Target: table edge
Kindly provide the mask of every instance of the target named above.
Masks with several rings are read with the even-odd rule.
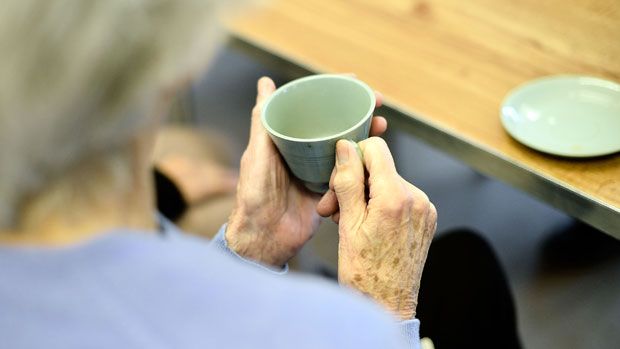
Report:
[[[403,130],[482,173],[515,187],[542,201],[615,237],[620,239],[620,209],[567,186],[554,179],[534,172],[530,169],[516,163],[507,157],[474,141],[462,137],[430,121],[415,111],[393,103],[389,98],[384,101],[382,113],[393,125],[398,125]],[[260,60],[269,65],[274,66],[281,72],[292,77],[325,72],[319,68],[300,61],[262,43],[257,42],[229,28],[229,35],[228,45]]]

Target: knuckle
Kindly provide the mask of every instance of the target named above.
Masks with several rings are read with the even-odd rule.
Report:
[[[438,214],[436,209],[434,205],[431,202],[430,206],[427,220],[431,221],[433,224],[434,226],[436,223],[438,218]]]
[[[388,214],[397,216],[402,214],[403,212],[410,211],[411,207],[413,203],[413,196],[408,191],[402,191],[391,195],[389,199],[384,202],[383,208]]]
[[[419,193],[414,199],[412,207],[414,213],[418,214],[425,213],[429,211],[430,205],[430,200],[429,200],[427,195],[423,193]],[[413,193],[412,196],[413,198]]]
[[[352,173],[343,171],[336,173],[333,179],[333,184],[335,192],[345,192],[350,190],[354,188],[360,184],[360,179]]]
[[[434,204],[430,203],[429,208],[429,216],[435,220],[437,219],[437,217],[438,213],[436,208]]]
[[[406,204],[410,207],[413,206],[416,201],[416,200],[415,196],[413,192],[409,190],[404,190],[403,199]]]
[[[403,192],[400,196],[400,200],[402,204],[403,209],[405,209],[409,210],[414,206],[415,202],[414,196],[409,190]]]

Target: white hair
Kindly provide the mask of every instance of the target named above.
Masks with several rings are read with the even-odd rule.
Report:
[[[84,159],[111,151],[126,144],[139,129],[149,123],[152,108],[163,89],[195,74],[204,67],[219,37],[217,19],[221,7],[217,0],[3,0],[0,12],[0,229],[14,226],[18,208],[26,197],[39,191],[51,180]]]

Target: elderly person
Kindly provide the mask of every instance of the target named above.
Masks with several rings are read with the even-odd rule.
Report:
[[[414,318],[422,269],[436,225],[436,211],[424,193],[398,176],[387,144],[376,136],[359,143],[365,162],[347,140],[337,143],[337,163],[329,192],[321,198],[304,190],[290,175],[259,120],[260,106],[276,88],[270,78],[259,79],[257,104],[252,113],[251,138],[242,159],[235,208],[228,221],[211,242],[185,235],[154,213],[151,155],[156,133],[172,95],[204,68],[220,34],[214,16],[221,11],[219,2],[206,0],[132,0],[81,1],[5,0],[0,13],[0,276],[0,336],[3,346],[14,348],[128,347],[139,348],[289,348],[394,348],[417,347],[419,322]],[[311,278],[284,274],[287,263],[311,237],[319,222],[318,213],[339,220],[339,287]],[[374,119],[372,134],[385,131],[385,119]]]

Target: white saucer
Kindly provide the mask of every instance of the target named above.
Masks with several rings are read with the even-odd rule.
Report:
[[[501,113],[502,124],[509,134],[518,141],[534,149],[551,154],[570,157],[588,157],[606,155],[620,151],[620,84],[596,78],[575,76],[558,76],[535,80],[521,86],[510,92],[502,104]]]

